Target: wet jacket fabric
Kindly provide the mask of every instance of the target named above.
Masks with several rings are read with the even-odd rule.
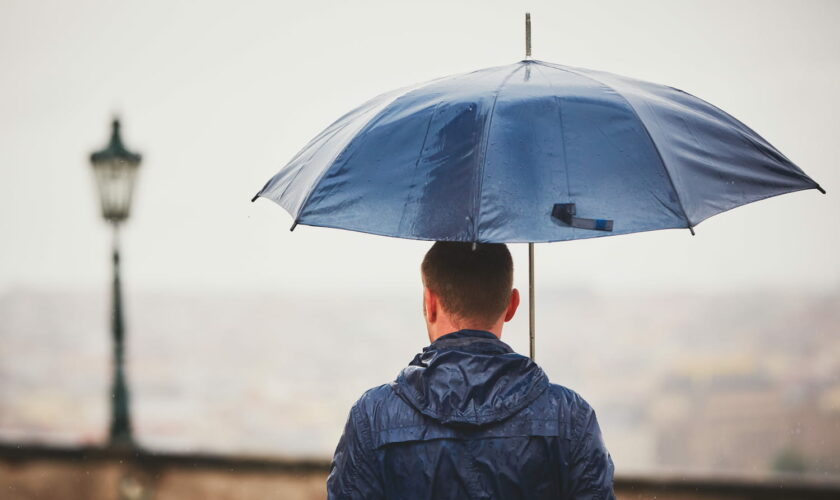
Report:
[[[518,354],[489,331],[463,330],[442,336],[416,356],[392,383],[368,390],[352,408],[334,456],[327,484],[330,499],[612,499],[613,464],[603,442],[594,410],[576,393],[562,386],[550,384],[544,372],[528,358]]]

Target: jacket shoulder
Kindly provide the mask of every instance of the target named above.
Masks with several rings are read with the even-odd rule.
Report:
[[[387,400],[391,397],[396,396],[390,384],[382,384],[382,385],[371,388],[364,392],[359,398],[354,405],[361,410],[375,406]]]
[[[576,409],[589,411],[591,407],[587,401],[575,391],[564,386],[553,383],[549,385],[549,391],[547,391],[551,397],[555,399],[558,403],[571,409]]]
[[[596,413],[590,404],[578,393],[566,387],[552,383],[547,392],[556,406],[559,426],[562,434],[573,441],[578,441],[598,427]]]
[[[393,387],[393,383],[388,383],[370,389],[364,392],[353,406],[354,410],[368,418],[371,423],[373,428],[381,428],[384,424],[378,420],[381,420],[389,415],[400,415],[412,414],[415,412],[397,394]]]

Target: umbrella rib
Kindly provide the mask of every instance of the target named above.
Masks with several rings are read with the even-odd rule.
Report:
[[[430,116],[423,139],[415,166],[413,176],[414,183],[412,183],[412,190],[416,184],[416,179],[418,172],[419,163],[422,161],[423,155],[431,125],[437,114],[438,109],[442,103],[438,102],[435,106]],[[398,232],[402,233],[403,226],[407,212],[409,200],[411,195],[411,189],[407,196],[406,202],[403,204],[403,208],[398,228]]]
[[[325,136],[330,132],[328,139],[333,137],[339,130],[331,130],[334,125],[338,122],[338,120],[332,123],[329,127],[320,133],[313,139],[301,150],[296,153],[286,164],[287,166],[292,164],[302,156],[308,149],[309,144]],[[270,178],[251,200],[253,202],[264,194],[268,187],[278,178],[280,174],[285,168]],[[294,183],[304,166],[299,166],[292,176],[292,177],[283,189],[277,199],[282,199],[289,187]],[[296,216],[287,209],[294,219]],[[279,200],[275,202],[279,204]],[[274,200],[269,197],[265,197],[267,198]]]
[[[534,61],[538,64],[544,65],[588,79],[597,83],[611,90],[625,102],[645,132],[652,144],[662,167],[666,174],[673,191],[676,195],[679,206],[682,212],[687,225],[686,227],[694,234],[693,226],[684,208],[680,194],[675,185],[673,179],[660,151],[658,146],[646,125],[641,119],[635,108],[626,97],[617,90],[608,84],[596,78],[560,65],[548,65],[540,61]]]
[[[294,184],[301,171],[305,169],[306,165],[300,165],[294,175],[285,186],[282,193],[277,198],[281,200],[292,184]],[[298,208],[297,214],[290,213],[293,217],[293,229],[297,222],[297,217],[308,199],[308,195]],[[291,164],[300,158],[306,149],[306,148],[297,153],[288,163]],[[335,136],[341,129],[336,129],[331,131],[326,140],[328,140]],[[313,140],[320,139],[324,134],[323,132]],[[320,181],[320,176],[313,185],[313,190],[315,185]],[[267,183],[263,190],[269,185]],[[331,127],[336,124],[335,123],[329,127]],[[272,178],[269,183],[273,180]]]
[[[307,204],[320,183],[335,166],[337,159],[341,157],[344,153],[354,142],[356,137],[360,136],[376,122],[377,122],[393,103],[407,94],[427,84],[425,83],[420,84],[404,88],[394,92],[394,97],[389,102],[385,104],[367,121],[359,127],[358,131],[337,153],[328,164],[328,167],[323,170],[313,184],[300,205],[297,213],[294,217],[293,227],[297,225],[301,214],[305,209]],[[336,123],[342,119],[340,118]]]
[[[477,241],[479,234],[479,222],[481,215],[481,203],[485,168],[486,164],[487,150],[496,104],[499,96],[502,90],[510,78],[517,72],[525,66],[518,65],[511,73],[505,77],[499,85],[495,93],[485,129],[484,137],[482,139],[482,145],[480,153],[480,168],[478,174],[477,190],[476,195],[477,199],[473,204],[478,208],[475,212],[475,219],[473,222],[473,242]]]

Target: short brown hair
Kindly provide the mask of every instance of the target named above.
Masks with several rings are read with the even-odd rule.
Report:
[[[436,242],[426,254],[421,266],[421,270],[426,287],[438,296],[444,309],[454,315],[464,319],[493,322],[499,318],[508,307],[513,280],[513,262],[509,251],[505,244],[476,244],[465,242]]]

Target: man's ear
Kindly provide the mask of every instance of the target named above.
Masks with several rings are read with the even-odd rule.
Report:
[[[507,322],[511,320],[514,316],[520,303],[520,295],[518,289],[513,288],[511,292],[510,302],[504,316],[504,321]]]
[[[437,320],[438,301],[438,297],[432,291],[425,287],[424,288],[424,311],[426,319],[429,323],[433,323]]]

